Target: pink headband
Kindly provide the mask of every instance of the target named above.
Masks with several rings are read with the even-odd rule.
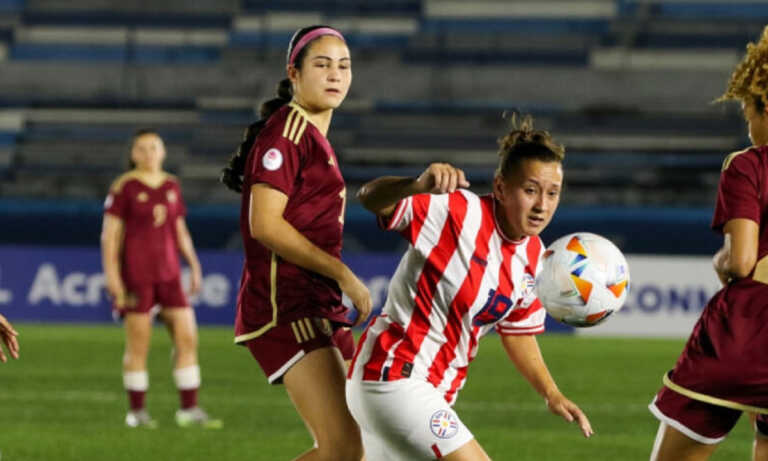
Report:
[[[313,30],[304,35],[293,48],[290,54],[288,64],[293,64],[295,59],[298,54],[309,42],[322,35],[332,35],[347,43],[341,33],[331,28],[324,27]]]

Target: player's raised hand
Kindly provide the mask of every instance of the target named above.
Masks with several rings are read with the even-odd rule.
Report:
[[[17,338],[18,333],[7,319],[0,313],[0,338],[7,348],[10,355],[15,359],[19,359],[19,346]],[[7,358],[1,346],[0,349],[0,362],[7,362]]]
[[[368,288],[352,271],[347,268],[343,277],[338,281],[340,288],[345,295],[349,297],[358,313],[357,318],[355,322],[355,326],[359,325],[366,321],[370,314],[372,309],[372,300]]]
[[[552,413],[560,416],[569,422],[577,422],[584,436],[588,438],[594,434],[589,421],[587,417],[578,406],[569,400],[563,395],[559,393],[557,395],[551,398],[547,399],[547,404],[548,408]]]
[[[461,187],[465,188],[470,186],[469,182],[467,181],[463,170],[446,163],[433,163],[418,177],[416,182],[418,187],[422,192],[436,194],[450,193],[455,192],[457,188]]]

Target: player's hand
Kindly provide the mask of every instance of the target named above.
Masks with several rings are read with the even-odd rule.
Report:
[[[457,188],[461,187],[465,188],[471,186],[466,179],[463,170],[446,163],[432,163],[417,179],[416,184],[418,189],[422,192],[436,194],[450,193],[455,192]]]
[[[562,394],[558,392],[557,394],[546,401],[549,410],[554,414],[562,417],[569,422],[577,422],[584,436],[588,438],[594,434],[589,421],[587,417],[578,406],[569,400]]]
[[[725,233],[723,247],[713,256],[713,266],[721,283],[725,286],[732,280],[728,273],[727,268],[728,262],[730,258],[731,248],[731,235]]]
[[[106,286],[107,291],[114,301],[115,305],[118,309],[122,309],[125,305],[126,301],[126,292],[124,284],[120,278],[111,278],[107,277]]]
[[[202,272],[199,266],[191,269],[190,286],[189,290],[189,294],[193,296],[200,292],[202,285]]]
[[[354,325],[356,326],[365,322],[370,315],[372,308],[372,300],[368,288],[352,271],[347,268],[343,277],[338,281],[340,288],[345,295],[349,297],[358,313],[358,315]]]
[[[7,319],[0,313],[0,337],[2,340],[11,356],[15,359],[19,359],[19,346],[17,338],[18,333]],[[7,363],[7,358],[1,346],[0,349],[0,362]]]

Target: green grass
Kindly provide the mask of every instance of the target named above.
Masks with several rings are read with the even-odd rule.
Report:
[[[244,348],[233,346],[231,328],[202,328],[200,353],[203,376],[201,403],[213,416],[223,418],[226,427],[219,431],[176,428],[172,418],[178,402],[170,371],[170,343],[164,329],[156,328],[150,359],[150,389],[147,406],[161,427],[156,430],[128,430],[122,425],[126,406],[120,373],[123,333],[120,327],[19,324],[22,359],[0,366],[0,453],[3,461],[28,460],[241,460],[289,460],[313,443],[282,388],[268,385],[257,365]],[[676,340],[580,338],[545,334],[539,338],[545,358],[561,389],[587,413],[597,434],[589,440],[582,438],[577,428],[548,413],[542,401],[517,374],[494,335],[484,339],[455,409],[494,460],[646,460],[649,454],[658,423],[647,410],[647,405],[660,385],[661,374],[673,364],[684,342]],[[730,436],[718,449],[712,460],[749,460],[751,433],[744,417]]]

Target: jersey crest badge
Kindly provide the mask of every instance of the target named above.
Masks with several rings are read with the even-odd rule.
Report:
[[[439,410],[434,413],[430,419],[430,429],[434,435],[441,439],[448,439],[454,437],[458,432],[459,428],[457,418],[451,410]]]
[[[523,297],[527,297],[533,294],[536,286],[536,282],[534,277],[527,272],[523,274]]]
[[[283,156],[280,150],[275,148],[271,148],[266,152],[262,158],[262,164],[264,168],[270,171],[274,171],[278,169],[282,166],[283,160]]]
[[[140,202],[147,202],[149,197],[148,198],[148,194],[145,192],[140,192],[137,196],[137,201]]]
[[[171,203],[175,203],[177,199],[177,196],[175,191],[171,190],[167,192],[166,197],[168,202]]]

